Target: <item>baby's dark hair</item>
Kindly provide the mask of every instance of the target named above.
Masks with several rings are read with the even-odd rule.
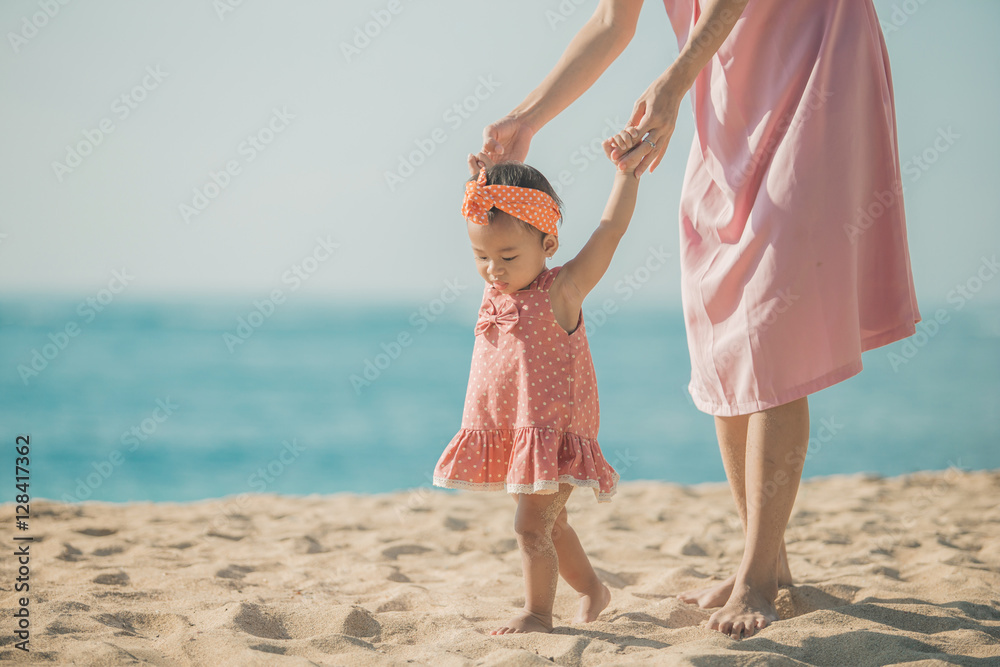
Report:
[[[554,201],[559,209],[560,215],[559,223],[561,227],[562,219],[563,203],[548,180],[535,168],[520,162],[510,161],[496,164],[486,170],[486,185],[507,185],[534,189],[548,194]],[[492,207],[487,214],[488,221],[492,223],[497,215],[506,214],[527,228],[539,234],[539,238],[544,238],[545,234],[530,224],[502,211],[496,207]],[[469,182],[477,180],[478,174],[469,178]]]

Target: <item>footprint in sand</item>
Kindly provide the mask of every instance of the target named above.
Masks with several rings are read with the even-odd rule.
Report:
[[[59,559],[70,562],[75,562],[80,560],[83,553],[81,550],[74,547],[70,544],[63,542],[64,551],[55,557]]]
[[[118,532],[117,529],[103,528],[88,528],[74,531],[83,535],[95,537],[102,537],[112,535]]]
[[[116,545],[107,547],[100,548],[93,551],[92,555],[100,557],[104,557],[124,552],[127,548],[122,545]]]
[[[187,549],[195,545],[195,542],[189,541],[185,541],[181,542],[168,545],[169,548],[177,549],[182,550]]]
[[[308,554],[323,553],[328,551],[315,539],[312,536],[306,535],[304,536],[298,536],[291,538],[286,538],[281,541],[286,542],[290,542],[290,549],[292,553],[299,554]]]
[[[181,616],[170,613],[149,613],[123,610],[113,614],[107,613],[94,615],[92,619],[106,626],[122,630],[128,633],[152,638],[166,636],[179,631],[185,631],[190,627],[190,623]]]
[[[140,634],[127,616],[123,617],[113,614],[102,614],[94,616],[94,619],[107,626],[120,630],[125,634],[137,635]]]
[[[458,518],[450,516],[445,518],[444,527],[449,530],[456,531],[464,531],[468,529],[468,522]]]
[[[383,557],[394,560],[401,555],[418,555],[432,550],[429,548],[414,544],[405,544],[391,547],[385,549],[381,552]]]
[[[252,650],[280,655],[284,655],[288,652],[285,648],[278,646],[263,644],[257,644],[248,646]]]
[[[706,549],[700,544],[694,540],[689,538],[684,543],[679,550],[680,555],[695,557],[704,557],[708,556]]]
[[[213,537],[217,537],[233,541],[239,541],[245,538],[248,534],[230,534],[224,533],[214,530],[205,533],[205,536]]]
[[[230,564],[229,566],[216,572],[214,576],[230,579],[243,579],[247,573],[255,571],[252,567]]]
[[[124,586],[130,584],[130,579],[124,571],[121,571],[116,573],[107,573],[99,575],[92,580],[93,583],[108,585],[115,585]]]
[[[341,605],[325,608],[320,615],[312,611],[292,612],[281,611],[258,603],[241,602],[227,604],[222,607],[196,614],[196,620],[211,628],[227,628],[234,629],[260,639],[271,640],[305,639],[326,637],[334,634],[378,641],[381,635],[381,626],[372,613],[362,607]]]
[[[335,608],[331,613],[334,631],[348,636],[365,639],[379,640],[381,633],[381,625],[370,611],[361,607],[354,606],[349,608]]]
[[[275,614],[269,609],[257,604],[241,603],[232,618],[233,624],[241,630],[254,636],[266,639],[291,639],[284,622],[283,614]]]
[[[499,555],[513,551],[519,547],[515,538],[505,538],[492,543],[489,550],[490,554]]]
[[[434,602],[427,590],[420,587],[411,586],[406,588],[398,587],[394,592],[390,592],[384,600],[377,602],[376,612],[379,613],[396,611],[401,612],[417,611],[435,606]]]

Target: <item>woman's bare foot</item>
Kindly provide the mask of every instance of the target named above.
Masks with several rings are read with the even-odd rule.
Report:
[[[605,609],[610,602],[611,598],[611,593],[607,586],[600,582],[600,587],[594,594],[580,593],[580,605],[578,613],[573,619],[573,623],[587,623],[596,620],[601,612]]]
[[[733,595],[722,608],[712,614],[708,622],[708,628],[717,630],[735,639],[748,638],[771,623],[779,619],[777,612],[771,600],[751,587],[744,585],[741,593]]]
[[[733,574],[721,583],[702,588],[685,591],[677,595],[678,599],[690,604],[695,604],[701,608],[709,608],[720,607],[726,604],[732,594],[733,586],[737,576]],[[779,586],[790,586],[793,582],[785,550],[781,549],[779,556],[777,579]]]
[[[537,632],[550,633],[553,628],[551,616],[545,617],[539,614],[534,614],[524,609],[520,614],[507,621],[504,625],[491,632],[491,635],[497,635],[519,633]]]
[[[708,587],[684,591],[676,596],[681,600],[690,604],[695,604],[701,608],[710,608],[723,606],[728,600],[731,595],[733,587],[736,577],[735,573],[722,582]]]

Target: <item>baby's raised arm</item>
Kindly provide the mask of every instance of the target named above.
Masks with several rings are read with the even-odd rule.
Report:
[[[633,127],[629,127],[605,141],[603,145],[608,158],[614,148],[629,151],[618,160],[611,193],[598,227],[576,257],[566,262],[554,281],[550,291],[553,307],[560,321],[575,321],[585,297],[596,285],[606,272],[616,249],[628,226],[634,210],[639,179],[633,172],[643,157],[653,149],[650,142],[641,140],[639,132]],[[559,317],[561,311],[565,317]]]

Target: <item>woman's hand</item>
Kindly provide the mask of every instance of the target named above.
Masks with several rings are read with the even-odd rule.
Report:
[[[655,145],[636,167],[635,174],[638,178],[647,168],[652,172],[659,163],[667,148],[675,126],[680,104],[687,88],[672,78],[669,71],[655,80],[639,98],[635,104],[628,126],[636,126],[640,137],[644,137]],[[627,151],[617,146],[610,147],[605,143],[605,149],[608,157],[617,163]]]
[[[483,134],[483,143],[482,152],[496,163],[507,161],[525,162],[530,143],[535,131],[520,116],[509,115],[485,127]]]

